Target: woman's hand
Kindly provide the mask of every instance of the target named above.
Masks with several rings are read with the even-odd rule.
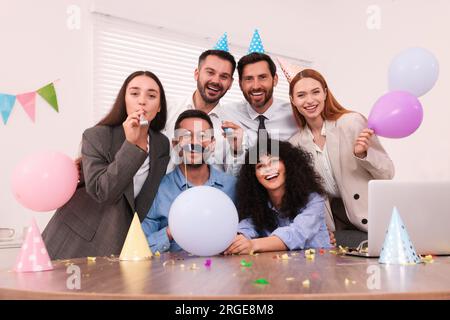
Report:
[[[356,157],[361,158],[361,159],[366,157],[367,155],[367,150],[369,149],[370,145],[370,140],[374,134],[374,130],[370,129],[367,128],[362,130],[355,142],[354,147],[354,153]]]
[[[252,252],[253,248],[253,244],[252,240],[247,239],[246,237],[240,234],[235,237],[235,238],[232,243],[224,252],[225,255],[236,254],[249,254]]]
[[[144,110],[138,110],[128,115],[127,119],[124,121],[123,126],[125,133],[126,140],[133,144],[137,145],[138,144],[141,132],[140,120],[140,116],[144,114]]]

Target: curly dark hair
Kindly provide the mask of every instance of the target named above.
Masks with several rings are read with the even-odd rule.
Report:
[[[322,184],[322,179],[318,173],[314,170],[312,155],[299,147],[294,146],[288,142],[273,140],[268,140],[267,146],[279,144],[278,156],[285,166],[285,193],[282,199],[280,211],[284,216],[293,219],[298,213],[302,209],[307,205],[308,199],[311,193],[325,194]],[[251,218],[256,229],[260,234],[265,230],[272,231],[277,228],[276,216],[272,210],[268,207],[269,197],[267,191],[259,182],[256,177],[256,164],[250,162],[251,154],[258,154],[257,163],[262,155],[271,153],[268,147],[266,152],[260,152],[257,145],[246,152],[246,162],[242,166],[239,174],[236,188],[237,198],[237,207],[240,220],[247,218]]]

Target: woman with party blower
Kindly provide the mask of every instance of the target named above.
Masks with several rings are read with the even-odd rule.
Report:
[[[316,171],[322,176],[328,200],[326,205],[327,209],[327,225],[330,230],[335,232],[337,244],[347,246],[356,246],[362,241],[367,240],[368,218],[368,181],[375,179],[392,179],[394,175],[394,165],[372,129],[368,128],[367,121],[365,117],[359,113],[345,109],[333,96],[323,76],[317,71],[310,69],[305,69],[297,74],[290,83],[289,93],[294,116],[299,126],[299,132],[290,139],[291,143],[301,147],[312,154]]]
[[[43,237],[51,259],[64,259],[91,256],[106,256],[119,254],[122,248],[135,211],[142,222],[151,206],[169,160],[169,141],[160,131],[165,127],[167,112],[165,93],[161,81],[150,71],[136,71],[127,77],[120,90],[109,114],[95,126],[86,130],[83,134],[81,156],[81,180],[75,193],[68,203],[58,209],[43,232]]]

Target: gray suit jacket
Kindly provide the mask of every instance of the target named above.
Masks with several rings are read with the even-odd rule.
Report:
[[[96,126],[86,130],[83,135],[82,144],[82,178],[75,193],[68,203],[56,211],[43,233],[43,238],[52,259],[64,259],[89,256],[106,256],[119,254],[127,234],[134,212],[138,213],[141,222],[150,208],[159,186],[161,180],[165,173],[170,156],[168,139],[161,133],[149,130],[150,142],[149,155],[139,148],[126,140],[122,126]],[[150,167],[149,174],[138,196],[134,199],[133,182],[133,177],[148,155],[150,159]]]

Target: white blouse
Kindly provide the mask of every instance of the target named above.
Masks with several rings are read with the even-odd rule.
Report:
[[[148,155],[143,163],[136,173],[133,178],[134,190],[134,197],[135,199],[141,190],[148,176],[150,166],[149,163],[150,159],[149,155]],[[149,153],[149,136],[147,136],[147,150]]]
[[[324,187],[327,194],[333,198],[340,198],[340,192],[337,184],[335,180],[328,154],[327,148],[327,144],[325,143],[323,151],[317,144],[314,143],[316,154],[316,160],[315,167],[318,172],[324,180]],[[321,135],[326,137],[325,121],[321,130]],[[307,125],[306,128],[310,136],[312,141],[314,141],[314,137],[309,127]]]

